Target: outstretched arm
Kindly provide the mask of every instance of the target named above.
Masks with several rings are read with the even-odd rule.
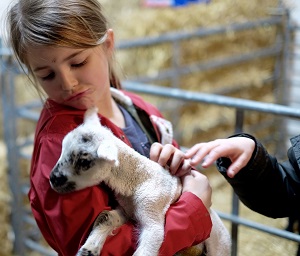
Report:
[[[195,166],[201,163],[202,167],[206,168],[213,164],[218,158],[225,157],[229,158],[231,160],[231,164],[228,169],[227,172],[228,177],[232,178],[244,167],[245,167],[251,158],[253,153],[255,149],[255,141],[249,138],[243,137],[233,137],[226,139],[219,139],[212,141],[204,143],[199,143],[195,145],[186,152],[185,157],[187,158],[191,158],[190,165]]]
[[[275,218],[290,216],[299,210],[298,206],[300,199],[299,187],[300,181],[299,158],[299,135],[291,139],[292,146],[288,151],[288,161],[279,162],[275,156],[270,155],[261,143],[252,136],[244,133],[235,135],[230,139],[222,139],[206,143],[201,143],[194,145],[185,156],[192,158],[191,163],[195,166],[203,161],[202,166],[206,167],[210,165],[216,160],[216,165],[219,171],[230,184],[242,202],[251,209],[266,216]]]

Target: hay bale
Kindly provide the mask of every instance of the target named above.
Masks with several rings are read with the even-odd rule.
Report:
[[[117,41],[143,37],[159,35],[168,32],[182,30],[190,30],[249,21],[270,16],[270,9],[277,7],[278,0],[253,1],[245,0],[236,1],[228,0],[212,0],[210,4],[197,4],[176,8],[147,9],[140,6],[141,0],[114,1],[108,0],[99,0],[103,5],[115,32]],[[274,85],[270,83],[262,83],[272,75],[275,61],[271,58],[251,62],[180,77],[180,88],[195,91],[212,93],[217,92],[236,97],[247,98],[261,101],[272,102],[276,100],[273,95]],[[205,141],[220,137],[225,137],[233,131],[234,113],[231,109],[214,107],[203,104],[184,104],[180,102],[146,96],[144,98],[155,104],[162,109],[166,104],[180,113],[180,119],[173,121],[181,145],[189,146],[198,141]],[[182,57],[181,64],[218,59],[259,49],[269,46],[274,42],[277,30],[273,27],[266,26],[261,28],[242,32],[227,31],[227,34],[199,39],[187,40],[181,44]],[[170,45],[166,45],[122,51],[117,51],[117,57],[126,78],[143,75],[155,76],[160,70],[170,67],[172,56]],[[9,205],[10,195],[7,185],[6,169],[0,171],[3,191],[2,204],[0,218],[6,226],[1,229],[0,236],[2,246],[0,250],[0,255],[10,255],[12,245],[8,237],[9,229]],[[268,238],[251,230],[247,236],[247,230],[242,229],[240,241],[241,255],[274,255],[274,251],[269,253],[265,245],[270,245]],[[210,178],[214,191],[213,197],[214,207],[223,211],[229,211],[228,198],[231,194],[226,182],[220,179],[214,168],[207,173]],[[25,97],[29,100],[37,97],[29,91],[22,77],[18,77],[16,81],[17,85],[17,100],[20,104]],[[277,244],[276,253],[284,255],[288,251],[290,255],[295,252],[296,244],[275,239],[271,241]],[[33,124],[19,126],[28,128],[19,130],[20,136],[26,136],[34,131]],[[246,121],[250,125],[267,118],[261,115],[252,115]],[[174,113],[167,108],[162,111],[168,119],[172,120]],[[170,81],[160,81],[161,85],[170,86]],[[242,211],[247,217],[253,216],[253,212]],[[28,173],[28,165],[24,164],[26,170],[22,175],[26,177]],[[257,216],[257,220],[261,221],[261,216]],[[280,220],[275,225],[282,225]],[[260,254],[260,248],[265,248]],[[253,248],[254,242],[258,247]],[[179,137],[182,133],[185,137]]]

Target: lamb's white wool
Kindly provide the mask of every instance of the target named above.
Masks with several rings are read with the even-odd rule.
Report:
[[[107,236],[111,234],[113,230],[127,221],[123,214],[123,210],[128,217],[136,219],[137,224],[141,224],[138,247],[134,255],[138,256],[157,255],[164,236],[164,228],[165,214],[171,203],[178,199],[181,193],[181,184],[179,179],[171,174],[157,163],[141,155],[116,137],[112,133],[108,128],[102,126],[97,115],[97,109],[86,110],[84,123],[66,135],[63,141],[61,155],[50,175],[50,182],[53,189],[60,193],[66,193],[92,186],[104,182],[115,192],[119,205],[118,209],[101,212],[96,220],[92,231],[85,243],[76,255],[99,255]],[[204,242],[209,256],[230,256],[230,244],[229,234],[216,213],[212,211],[213,227],[211,237]]]

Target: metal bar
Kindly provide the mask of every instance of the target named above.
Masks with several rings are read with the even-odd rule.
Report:
[[[272,26],[277,25],[281,23],[281,17],[273,17],[269,18],[263,19],[258,19],[253,21],[241,23],[235,23],[223,26],[220,26],[204,28],[202,27],[193,31],[177,31],[163,34],[158,36],[152,37],[145,37],[127,41],[123,41],[116,44],[116,49],[127,49],[132,48],[149,46],[149,45],[153,46],[154,45],[168,42],[168,43],[176,41],[185,40],[198,37],[198,38],[205,37],[218,34],[222,34],[227,33],[233,31],[238,31],[258,28],[264,26]]]
[[[267,103],[244,99],[230,97],[226,96],[204,93],[173,88],[161,87],[163,86],[148,85],[132,82],[126,82],[122,83],[124,88],[130,91],[147,94],[170,98],[179,99],[184,101],[195,102],[200,102],[204,103],[241,109],[245,110],[256,111],[278,115],[283,115],[287,117],[296,118],[300,118],[300,109],[292,107],[285,106],[272,103]]]
[[[35,219],[33,217],[26,215],[23,216],[23,221],[26,223],[37,227],[37,225]]]
[[[12,195],[11,212],[11,223],[14,233],[14,243],[13,248],[14,252],[18,255],[22,255],[25,249],[23,240],[24,236],[24,232],[22,219],[23,213],[23,201],[22,194],[20,190],[21,184],[19,175],[18,158],[19,155],[17,145],[15,141],[17,137],[15,108],[13,78],[12,69],[8,68],[5,73],[1,73],[1,88],[2,108],[4,123],[4,137],[7,149],[8,169],[8,176],[9,184],[11,191]],[[9,56],[7,62],[12,65],[12,60]],[[3,61],[3,56],[0,60]]]
[[[18,108],[17,113],[20,118],[25,118],[32,121],[36,121],[37,122],[40,115],[40,113],[28,108],[20,107],[22,108]]]
[[[48,249],[47,249],[43,246],[36,242],[30,239],[25,239],[24,244],[25,242],[25,244],[28,248],[33,250],[33,251],[41,253],[41,255],[46,256],[58,256],[58,255],[55,251]]]
[[[282,49],[281,43],[277,43],[277,44],[273,46],[248,53],[215,60],[195,63],[189,65],[181,66],[180,69],[175,70],[174,68],[166,69],[158,73],[155,77],[143,76],[134,78],[134,81],[146,83],[155,81],[173,78],[175,76],[180,76],[198,72],[201,71],[205,71],[213,69],[221,68],[225,66],[237,64],[253,60],[260,58],[272,57],[280,54]]]
[[[265,103],[251,100],[236,98],[225,96],[184,90],[176,88],[169,88],[155,85],[151,84],[145,84],[136,82],[128,81],[124,81],[123,84],[124,89],[125,89],[139,93],[143,93],[157,96],[177,99],[185,101],[201,102],[204,103],[241,109],[246,110],[256,111],[278,115],[283,115],[287,117],[296,118],[300,118],[300,109],[272,103]],[[39,114],[28,109],[19,109],[19,116],[30,118],[32,120],[36,120]]]
[[[235,256],[238,255],[238,226],[237,224],[232,222],[231,225],[232,246],[231,251],[231,256]],[[235,122],[235,133],[237,133],[242,132],[243,128],[244,120],[244,111],[241,109],[236,109]],[[235,194],[233,190],[232,191],[232,210],[231,214],[234,216],[238,216],[239,214],[239,199],[237,195]]]
[[[231,256],[237,256],[238,254],[238,224],[233,222],[231,222],[231,235],[232,241],[231,252]],[[233,190],[232,195],[232,213],[231,211],[232,216],[238,216],[239,214],[239,199],[237,195],[236,195]]]
[[[268,226],[252,221],[236,216],[220,212],[217,211],[218,214],[222,219],[227,220],[233,223],[234,223],[258,230],[267,233],[278,236],[279,237],[291,240],[291,241],[300,242],[300,235],[287,231],[272,227]]]

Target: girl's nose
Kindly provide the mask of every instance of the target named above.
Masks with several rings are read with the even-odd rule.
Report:
[[[70,71],[68,72],[64,71],[66,72],[61,73],[61,87],[64,91],[68,91],[75,87],[78,83],[78,82],[75,76]]]

